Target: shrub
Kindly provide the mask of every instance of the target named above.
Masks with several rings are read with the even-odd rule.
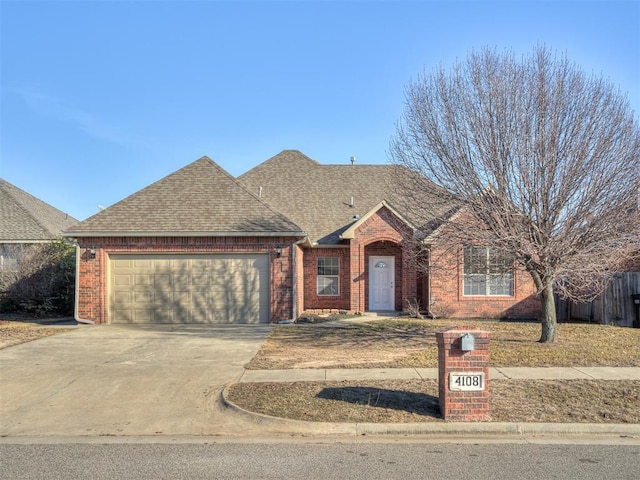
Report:
[[[51,243],[31,245],[23,248],[15,270],[3,271],[0,277],[0,290],[3,294],[0,300],[0,310],[4,311],[23,312],[39,316],[50,315],[71,315],[73,311],[74,299],[75,255],[74,247],[63,241],[59,240]]]

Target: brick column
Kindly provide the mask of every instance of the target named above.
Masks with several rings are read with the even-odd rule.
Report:
[[[365,296],[363,290],[365,285],[364,276],[364,248],[357,239],[352,239],[350,243],[350,268],[351,282],[349,291],[350,293],[350,310],[362,313],[366,310],[364,303]]]
[[[442,416],[445,420],[456,421],[489,421],[489,355],[490,333],[478,330],[472,327],[457,326],[435,334],[438,346],[439,390],[439,403]],[[473,337],[474,343],[473,351],[463,351],[461,338],[468,333]]]

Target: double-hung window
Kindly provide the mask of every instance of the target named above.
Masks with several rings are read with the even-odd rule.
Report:
[[[502,250],[490,247],[476,246],[466,246],[464,250],[464,267],[463,290],[465,296],[513,296],[514,286],[513,257]]]
[[[317,296],[339,296],[339,257],[319,257],[317,261]]]

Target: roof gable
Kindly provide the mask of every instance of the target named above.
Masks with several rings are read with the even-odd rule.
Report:
[[[323,167],[318,162],[310,158],[297,150],[285,150],[261,163],[243,175],[237,178],[244,184],[244,180],[250,172],[252,178],[257,178],[264,177],[272,179],[276,186],[278,181],[296,172],[307,172]],[[257,190],[255,190],[256,195],[261,193]]]
[[[415,232],[416,228],[407,219],[385,201],[382,201],[363,216],[359,218],[352,224],[340,235],[340,239],[351,239],[355,238],[356,232],[360,226],[364,224],[371,217],[382,209],[385,208],[391,212],[396,218],[407,226],[407,227]]]
[[[67,234],[77,236],[181,236],[185,235],[238,236],[262,236],[285,235],[303,236],[303,232],[296,224],[249,192],[230,175],[208,157],[203,157],[148,186],[86,220],[68,231]]]
[[[414,175],[405,168],[395,165],[362,165],[358,164],[324,165],[310,159],[298,151],[286,150],[240,176],[238,180],[253,192],[260,192],[263,200],[276,208],[303,228],[309,236],[311,244],[324,245],[338,244],[355,221],[373,211],[383,200],[395,208],[394,213],[410,225],[424,225],[432,216],[427,212],[420,212],[409,204],[420,200],[404,198],[402,184],[408,175]],[[425,195],[431,194],[425,190]]]
[[[76,219],[22,190],[8,182],[0,178],[0,242],[22,242],[26,243],[46,241],[60,237],[63,231],[77,223]]]

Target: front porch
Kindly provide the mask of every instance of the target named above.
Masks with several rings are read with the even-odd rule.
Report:
[[[356,313],[371,312],[398,312],[406,310],[407,302],[416,300],[418,283],[416,265],[412,260],[414,245],[409,239],[413,237],[413,229],[388,206],[381,204],[364,217],[353,224],[341,236],[341,244],[329,247],[313,247],[304,251],[304,311],[319,311],[342,310]]]
[[[351,281],[350,310],[360,312],[396,312],[405,310],[408,300],[416,299],[417,291],[417,279],[416,268],[409,260],[412,256],[402,247],[402,241],[386,240],[375,240],[367,244],[357,243],[351,246]]]

